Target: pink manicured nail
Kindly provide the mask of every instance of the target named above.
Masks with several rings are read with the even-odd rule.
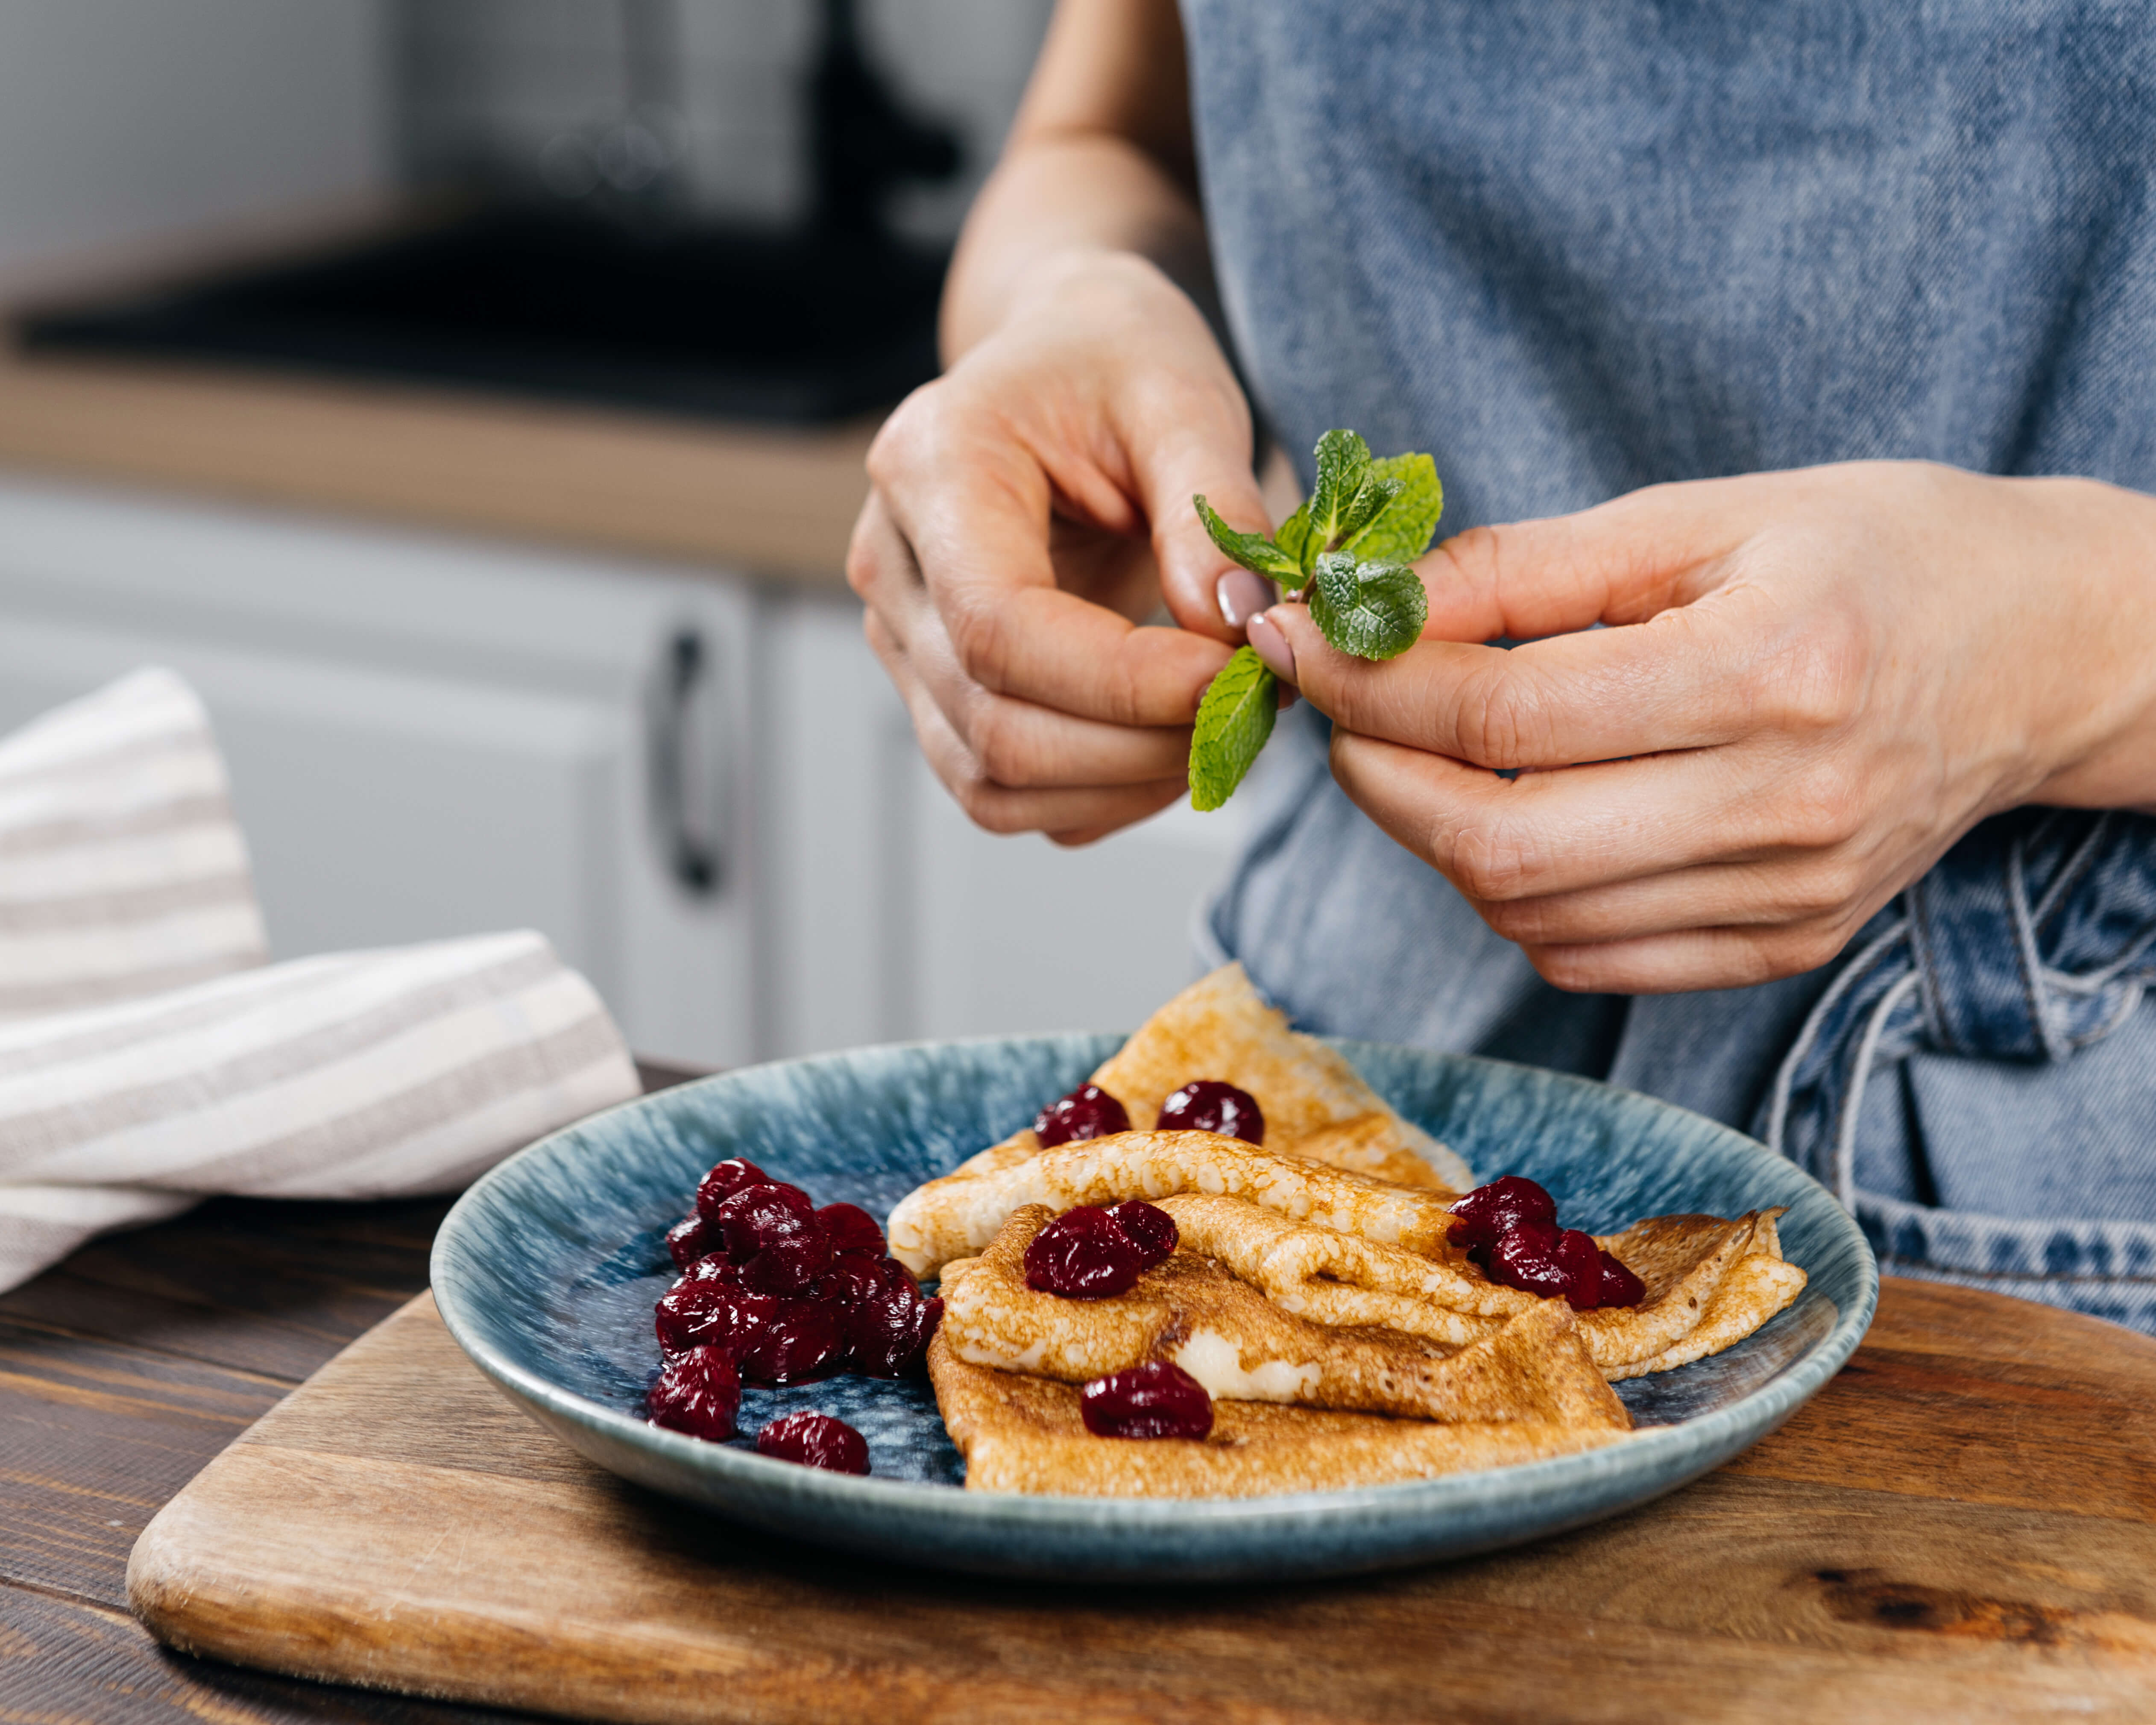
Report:
[[[1216,602],[1223,619],[1230,629],[1241,629],[1253,616],[1277,603],[1277,595],[1271,583],[1253,572],[1236,567],[1222,575],[1216,584]]]
[[[1269,612],[1262,612],[1250,619],[1245,629],[1249,644],[1269,668],[1285,681],[1294,682],[1296,671],[1293,651],[1286,634],[1270,618]]]

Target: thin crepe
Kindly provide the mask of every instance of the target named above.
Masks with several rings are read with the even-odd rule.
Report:
[[[1596,1368],[1563,1301],[1536,1301],[1485,1337],[1456,1348],[1389,1328],[1322,1324],[1284,1311],[1226,1266],[1194,1250],[1178,1250],[1124,1293],[1102,1300],[1070,1300],[1029,1287],[1023,1263],[1025,1250],[1054,1214],[1045,1206],[1027,1205],[1015,1213],[982,1256],[949,1266],[942,1281],[942,1333],[954,1354],[971,1363],[1079,1383],[1159,1358],[1183,1367],[1216,1399],[1270,1401],[1451,1422],[1499,1420],[1629,1428],[1629,1416]]]
[[[1285,1014],[1265,1002],[1239,964],[1231,963],[1189,986],[1158,1010],[1090,1080],[1121,1101],[1135,1127],[1152,1126],[1168,1095],[1195,1079],[1230,1082],[1254,1096],[1265,1119],[1265,1147],[1403,1184],[1466,1191],[1475,1183],[1472,1172],[1458,1156],[1389,1109],[1344,1057],[1322,1042],[1291,1030]],[[966,1161],[944,1179],[956,1181],[1002,1170],[1029,1159],[1043,1147],[1029,1126]]]
[[[1235,1194],[1289,1217],[1430,1255],[1440,1251],[1452,1220],[1446,1207],[1453,1194],[1444,1189],[1394,1185],[1317,1162],[1277,1155],[1212,1132],[1133,1132],[1060,1146],[999,1168],[958,1172],[918,1188],[892,1209],[886,1229],[892,1254],[924,1280],[955,1259],[981,1252],[1021,1205],[1044,1203],[1057,1214],[1075,1206],[1196,1193]]]
[[[1083,1426],[1078,1389],[1068,1384],[978,1366],[957,1358],[940,1331],[927,1351],[929,1371],[944,1421],[966,1464],[966,1490],[1122,1497],[1229,1498],[1332,1490],[1512,1465],[1621,1442],[1627,1434],[1614,1428],[1521,1422],[1435,1423],[1235,1400],[1216,1402],[1213,1430],[1205,1440],[1122,1440],[1094,1436]]]

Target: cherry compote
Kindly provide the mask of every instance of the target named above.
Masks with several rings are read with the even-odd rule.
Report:
[[[677,1267],[685,1271],[696,1262],[713,1252],[725,1250],[723,1240],[705,1216],[699,1213],[691,1214],[669,1230],[665,1238],[670,1255]]]
[[[815,1210],[815,1216],[834,1253],[860,1253],[880,1258],[886,1251],[886,1241],[883,1233],[869,1213],[849,1203],[833,1203]]]
[[[737,1158],[716,1165],[699,1187],[696,1214],[669,1232],[669,1247],[685,1272],[654,1305],[654,1328],[670,1372],[681,1359],[718,1358],[732,1374],[737,1403],[741,1383],[777,1384],[808,1381],[846,1369],[892,1378],[918,1373],[944,1308],[941,1299],[926,1299],[906,1266],[886,1255],[886,1237],[867,1211],[844,1202],[815,1208],[800,1188],[771,1180],[752,1163]],[[669,1402],[655,1390],[652,1418]]]
[[[747,1186],[770,1183],[768,1178],[756,1164],[742,1158],[730,1158],[719,1162],[703,1177],[696,1194],[696,1209],[699,1214],[711,1219],[726,1199]]]
[[[1033,1128],[1040,1145],[1045,1148],[1130,1131],[1131,1122],[1123,1104],[1113,1096],[1089,1083],[1045,1106],[1036,1117]]]
[[[1451,1244],[1466,1249],[1470,1258],[1487,1270],[1491,1251],[1503,1235],[1522,1223],[1554,1225],[1558,1209],[1549,1193],[1537,1183],[1523,1177],[1507,1175],[1468,1193],[1449,1207],[1455,1219],[1447,1235]]]
[[[1106,1208],[1106,1214],[1145,1255],[1147,1269],[1165,1259],[1173,1251],[1180,1238],[1176,1223],[1167,1212],[1142,1200],[1127,1200]]]
[[[1180,1368],[1167,1361],[1152,1361],[1088,1382],[1081,1392],[1081,1414],[1088,1430],[1097,1436],[1131,1439],[1204,1439],[1213,1427],[1214,1412],[1211,1399],[1202,1385]]]
[[[844,1473],[865,1476],[870,1472],[867,1444],[860,1432],[836,1418],[816,1412],[799,1411],[777,1417],[762,1428],[756,1442],[759,1454],[793,1463]]]
[[[768,1384],[795,1383],[828,1375],[843,1368],[846,1350],[839,1312],[825,1302],[805,1299],[773,1301],[780,1309],[764,1317],[733,1346],[738,1369],[745,1381]]]
[[[796,1186],[767,1181],[739,1189],[720,1204],[712,1218],[723,1235],[728,1251],[737,1260],[745,1261],[755,1255],[783,1241],[813,1240],[823,1245],[824,1232],[807,1194]]]
[[[1637,1305],[1644,1296],[1644,1285],[1635,1275],[1584,1231],[1558,1227],[1554,1201],[1543,1187],[1519,1176],[1507,1176],[1470,1193],[1454,1204],[1449,1239],[1498,1283],[1549,1297],[1563,1297],[1577,1310]]]
[[[844,1318],[844,1328],[850,1363],[855,1369],[871,1377],[896,1378],[917,1374],[924,1367],[926,1352],[945,1308],[942,1297],[925,1298],[910,1286],[906,1291],[880,1290],[851,1309]]]
[[[731,1355],[724,1348],[700,1345],[666,1362],[647,1394],[647,1412],[649,1422],[709,1441],[722,1441],[732,1436],[741,1396],[741,1382]]]
[[[1164,1100],[1156,1122],[1159,1130],[1199,1130],[1235,1137],[1255,1145],[1262,1145],[1265,1125],[1257,1101],[1247,1092],[1222,1081],[1197,1080],[1185,1084]]]
[[[1067,1211],[1043,1227],[1027,1247],[1024,1258],[1027,1285],[1034,1290],[1073,1299],[1101,1299],[1120,1294],[1133,1286],[1143,1271],[1164,1259],[1173,1249],[1178,1236],[1173,1219],[1152,1206],[1132,1200],[1111,1210],[1086,1205]],[[1116,1211],[1125,1211],[1131,1219],[1129,1227]]]

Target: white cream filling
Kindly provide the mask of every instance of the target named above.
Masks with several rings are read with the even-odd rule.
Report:
[[[1249,1369],[1243,1367],[1238,1345],[1221,1333],[1199,1328],[1178,1347],[1171,1358],[1213,1396],[1219,1399],[1291,1403],[1316,1390],[1320,1379],[1320,1367],[1314,1362],[1298,1365],[1282,1360],[1269,1360]]]

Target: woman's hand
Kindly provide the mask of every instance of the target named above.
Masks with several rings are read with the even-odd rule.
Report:
[[[1394,839],[1439,870],[1554,983],[1569,989],[1654,992],[1742,986],[1816,968],[1981,818],[2026,802],[2111,808],[2156,804],[2156,500],[2086,480],[1982,478],[1930,464],[1870,463],[1651,488],[1574,516],[1471,531],[1436,548],[1419,566],[1431,598],[1423,639],[1396,660],[1368,665],[1328,648],[1299,605],[1276,606],[1250,626],[1251,642],[1336,721],[1332,767],[1347,793]]]
[[[873,490],[855,531],[847,576],[866,604],[866,634],[906,701],[926,758],[972,819],[993,831],[1040,829],[1066,843],[1087,841],[1155,812],[1183,791],[1191,724],[1204,690],[1271,589],[1221,557],[1191,507],[1200,491],[1237,527],[1263,531],[1269,523],[1252,472],[1251,416],[1232,372],[1198,308],[1158,268],[1128,254],[1081,251],[1043,266],[1018,290],[994,331],[901,406],[877,439],[868,461]],[[1181,629],[1140,626],[1163,603]]]

